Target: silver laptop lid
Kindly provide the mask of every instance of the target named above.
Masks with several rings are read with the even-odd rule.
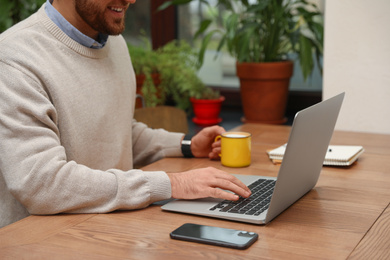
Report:
[[[312,106],[297,113],[294,120],[281,166],[278,175],[276,184],[266,219],[266,223],[273,219],[314,187],[318,180],[323,164],[324,158],[330,142],[338,116],[344,98],[345,92]]]

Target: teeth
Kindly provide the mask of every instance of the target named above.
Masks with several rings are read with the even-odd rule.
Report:
[[[122,12],[123,10],[123,8],[117,8],[111,7],[113,8],[109,8],[112,10],[118,12]]]

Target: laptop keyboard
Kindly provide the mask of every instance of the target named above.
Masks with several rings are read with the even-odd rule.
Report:
[[[267,179],[260,179],[247,186],[252,192],[251,196],[247,198],[241,198],[237,201],[233,201],[225,200],[212,207],[210,210],[231,213],[259,216],[263,212],[268,209],[269,205],[276,181]]]

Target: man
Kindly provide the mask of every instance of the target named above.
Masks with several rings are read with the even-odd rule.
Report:
[[[135,0],[126,1],[122,0],[48,0],[35,14],[0,35],[0,213],[0,227],[32,214],[81,213],[100,213],[123,209],[143,208],[156,201],[171,198],[193,199],[211,196],[224,199],[237,200],[239,196],[247,197],[251,194],[247,187],[231,175],[213,168],[197,169],[179,173],[153,172],[133,169],[133,164],[149,163],[164,157],[183,156],[181,149],[182,134],[150,129],[145,125],[132,120],[135,100],[135,77],[126,45],[122,36],[107,36],[120,34],[124,29],[124,17],[127,9]],[[189,153],[196,157],[217,158],[220,151],[220,143],[214,143],[214,137],[224,131],[222,127],[214,126],[203,130],[192,138]]]

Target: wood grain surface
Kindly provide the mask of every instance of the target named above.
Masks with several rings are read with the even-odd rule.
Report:
[[[319,180],[315,188],[268,224],[263,226],[162,211],[159,205],[152,205],[144,209],[132,211],[121,211],[105,214],[92,214],[41,216],[32,216],[0,229],[0,259],[197,259],[390,259],[390,135],[344,132],[335,132],[331,144],[361,145],[366,149],[356,163],[349,167],[324,167]],[[252,165],[244,168],[228,168],[221,165],[219,161],[203,159],[167,158],[142,168],[146,170],[163,170],[169,172],[182,171],[194,168],[212,166],[231,173],[270,176],[276,176],[280,166],[272,164],[265,151],[287,142],[290,127],[254,124],[246,124],[235,129],[252,133]],[[238,250],[169,239],[169,233],[184,223],[194,223],[257,232],[260,239],[247,250]]]

